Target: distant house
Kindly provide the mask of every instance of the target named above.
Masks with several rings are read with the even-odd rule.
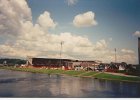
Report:
[[[116,63],[112,62],[110,64],[105,66],[105,71],[110,72],[117,72],[119,64],[120,63]]]
[[[90,69],[94,70],[96,66],[97,67],[100,63],[99,62],[88,60],[77,60],[72,62],[73,66],[75,69],[76,70],[81,70]]]
[[[125,70],[125,67],[123,65],[119,65],[119,70]]]
[[[126,70],[127,66],[128,66],[127,63],[123,62],[122,61],[119,65],[119,70]]]

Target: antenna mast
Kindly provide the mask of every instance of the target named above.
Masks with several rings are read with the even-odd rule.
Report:
[[[117,59],[116,56],[116,47],[115,49],[115,64]]]
[[[60,68],[61,66],[61,59],[62,51],[62,47],[64,42],[62,40],[60,43],[61,47],[60,48]]]

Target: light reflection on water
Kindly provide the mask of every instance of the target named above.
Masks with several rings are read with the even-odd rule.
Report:
[[[92,98],[90,97],[96,98],[101,97],[99,98],[106,97],[118,97],[116,98],[123,97],[140,97],[140,84],[134,83],[119,82],[113,81],[101,80],[89,78],[83,78],[67,76],[53,75],[42,74],[38,74],[26,72],[21,72],[4,70],[0,70],[0,97],[55,97],[59,98],[64,97],[71,97],[71,98],[75,97]]]

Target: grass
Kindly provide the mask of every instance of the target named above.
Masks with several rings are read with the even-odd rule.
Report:
[[[103,79],[116,80],[127,81],[136,82],[140,82],[140,77],[129,77],[116,75],[113,75],[105,73],[101,73],[94,76],[96,78]]]
[[[86,72],[79,75],[80,77],[87,76],[92,76],[96,74],[97,73],[99,72],[88,71],[90,72]]]
[[[83,73],[85,73],[85,71],[80,71],[71,70],[67,71],[64,71],[63,75],[64,74],[73,76],[77,76]]]
[[[11,68],[7,67],[6,69],[8,69],[18,71],[23,71],[27,72],[38,73],[51,74],[59,74],[64,72],[64,70],[58,70],[48,69],[50,70],[46,69],[42,69],[32,68]],[[5,68],[4,67],[4,69],[5,69]]]
[[[73,76],[84,77],[92,77],[100,79],[115,80],[120,81],[135,82],[140,82],[140,77],[130,77],[115,75],[105,73],[101,72],[97,72],[89,71],[90,72],[86,71],[80,71],[70,70],[66,70],[56,69],[58,70],[50,69],[45,69],[29,68],[22,68],[6,67],[0,67],[0,69],[5,69],[17,71],[22,71],[36,73],[50,74],[54,74],[67,75]]]

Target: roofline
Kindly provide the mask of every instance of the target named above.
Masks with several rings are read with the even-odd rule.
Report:
[[[73,59],[68,59],[56,58],[44,58],[34,57],[30,59],[49,59],[62,60],[67,60],[76,61]]]
[[[94,60],[82,60],[72,59],[68,59],[56,58],[45,58],[37,57],[33,57],[29,59],[49,59],[53,60],[51,59],[60,60],[68,60],[78,62],[98,62],[98,61]],[[99,63],[100,62],[101,62],[100,60]]]

